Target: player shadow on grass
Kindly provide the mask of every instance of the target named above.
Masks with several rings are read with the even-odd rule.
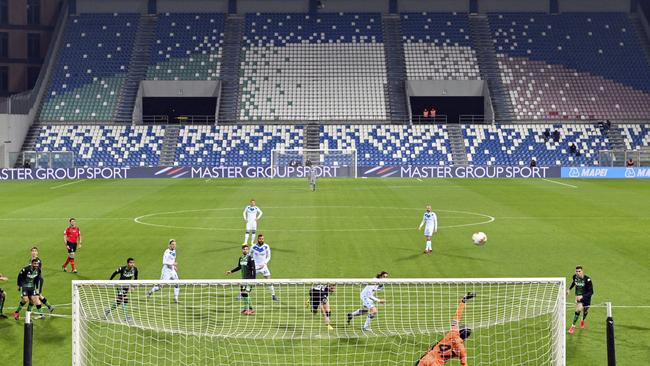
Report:
[[[434,250],[432,253],[433,256],[441,257],[439,256],[458,258],[465,260],[477,261],[484,262],[497,263],[496,261],[489,259],[476,257],[465,255],[452,254],[448,252],[442,251],[438,251]],[[418,252],[413,254],[395,259],[395,261],[401,262],[402,261],[410,261],[415,259],[419,257],[425,256],[420,252]]]

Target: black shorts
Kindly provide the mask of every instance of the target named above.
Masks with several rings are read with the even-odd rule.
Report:
[[[591,302],[591,296],[587,297],[583,296],[582,299],[577,303],[580,303],[586,308],[590,306]]]
[[[128,295],[129,288],[127,287],[123,288],[121,288],[117,290],[116,298],[116,302],[126,304],[129,302]]]
[[[310,301],[311,311],[315,313],[317,312],[319,305],[323,304],[324,305],[328,303],[328,294],[317,290],[311,289],[310,290],[309,294],[310,298]]]
[[[77,243],[66,242],[68,243],[66,245],[68,249],[68,253],[73,253],[77,251]]]
[[[240,293],[242,294],[246,294],[250,293],[252,289],[251,286],[240,286]]]
[[[38,290],[34,288],[21,288],[21,296],[25,297],[26,296],[30,297],[33,296],[38,296],[39,294]]]

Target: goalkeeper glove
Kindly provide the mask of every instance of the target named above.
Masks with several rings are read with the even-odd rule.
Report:
[[[463,297],[462,302],[465,303],[469,300],[475,297],[477,293],[469,292]]]

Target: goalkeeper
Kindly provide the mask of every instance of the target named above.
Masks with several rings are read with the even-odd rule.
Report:
[[[414,364],[417,366],[443,366],[451,359],[458,358],[462,366],[467,366],[467,356],[464,342],[471,334],[471,329],[459,326],[460,321],[466,302],[476,296],[475,293],[467,293],[462,299],[458,307],[454,318],[451,324],[451,329],[444,338],[437,343]]]

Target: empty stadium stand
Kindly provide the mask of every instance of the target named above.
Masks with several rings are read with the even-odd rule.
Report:
[[[303,126],[293,125],[244,125],[240,126],[183,126],[180,131],[176,153],[176,166],[269,166],[272,149],[297,149],[303,147]]]
[[[528,166],[533,158],[539,166],[551,166],[562,165],[566,166],[597,165],[598,151],[608,149],[607,139],[603,136],[600,128],[590,124],[573,124],[499,125],[463,125],[469,163],[475,165],[511,165]],[[551,134],[557,130],[560,134],[557,143],[553,137],[545,138],[543,133],[548,129]],[[578,154],[570,153],[570,144],[575,144]]]
[[[75,166],[89,167],[124,166],[128,167],[149,166],[157,166],[159,162],[160,150],[166,129],[162,126],[84,125],[43,125],[40,130],[35,146],[35,151],[69,151],[74,153],[75,161]]]
[[[252,121],[259,120],[383,120],[387,119],[386,102],[386,85],[387,81],[382,34],[381,17],[379,13],[363,14],[257,14],[247,14],[241,71],[240,119]]]
[[[451,149],[446,129],[443,125],[413,126],[391,125],[326,125],[321,127],[321,149],[356,149],[358,166],[397,165],[449,165],[452,160]]]
[[[53,75],[40,116],[40,121],[110,121],[114,119],[119,96],[126,77],[139,19],[138,14],[119,14],[86,14],[70,17],[67,23],[59,59],[55,61]]]
[[[421,79],[430,80],[450,79],[455,80],[476,80],[481,78],[478,65],[476,54],[472,47],[472,42],[470,38],[470,27],[467,13],[401,13],[406,67],[408,79],[415,80]]]
[[[147,79],[152,80],[217,80],[220,75],[221,54],[224,35],[225,14],[203,13],[166,13],[158,15],[155,40],[152,48],[150,65],[147,74]]]
[[[516,119],[545,119],[549,118],[582,119],[598,118],[637,119],[650,117],[650,69],[632,24],[625,13],[568,13],[553,15],[538,13],[509,13],[505,14],[491,14],[489,18],[503,83],[509,92]]]
[[[622,134],[624,138],[625,144],[625,149],[631,150],[648,149],[650,146],[650,125],[646,124],[619,124],[618,128],[622,130]]]

